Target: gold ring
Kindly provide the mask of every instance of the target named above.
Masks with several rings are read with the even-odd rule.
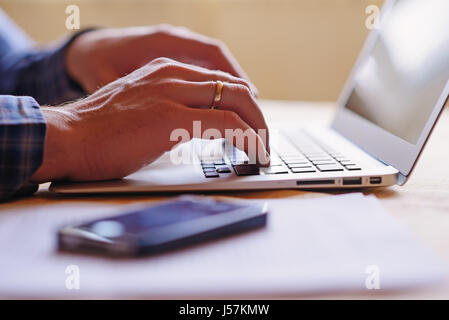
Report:
[[[211,109],[216,109],[221,100],[223,87],[224,85],[222,81],[218,80],[216,82],[216,88],[215,95],[213,101],[211,105]]]

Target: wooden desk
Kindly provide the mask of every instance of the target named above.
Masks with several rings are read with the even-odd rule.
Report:
[[[402,187],[397,186],[386,188],[364,190],[364,194],[373,194],[380,199],[385,208],[402,223],[407,226],[416,237],[440,256],[443,261],[449,265],[449,166],[448,162],[449,156],[449,111],[446,108],[412,176],[407,184]],[[335,110],[334,103],[306,103],[296,102],[262,101],[261,105],[268,120],[274,127],[283,126],[294,126],[300,123],[329,123]],[[44,184],[34,196],[15,200],[0,205],[0,212],[13,208],[47,204],[57,204],[73,202],[83,202],[117,204],[137,203],[150,202],[168,198],[168,196],[153,195],[93,196],[63,196],[47,192],[48,184]],[[312,296],[320,298],[415,298],[419,299],[436,298],[449,299],[449,283],[443,283],[439,285],[413,291],[378,294],[374,293],[338,294]],[[309,192],[297,190],[283,190],[281,191],[233,192],[225,195],[243,198],[274,198],[319,196],[342,193],[338,191],[328,192]]]

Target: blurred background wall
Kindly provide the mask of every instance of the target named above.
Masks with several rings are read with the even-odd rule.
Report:
[[[81,27],[96,25],[101,26],[119,27],[165,23],[186,26],[196,31],[225,41],[261,92],[261,98],[307,100],[336,100],[347,76],[368,32],[365,26],[366,14],[365,9],[369,4],[381,5],[383,0],[68,0],[0,0],[0,6],[36,41],[44,43],[55,39],[65,32],[66,6],[74,3],[80,7]]]

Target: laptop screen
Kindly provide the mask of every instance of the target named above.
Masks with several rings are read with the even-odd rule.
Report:
[[[449,78],[449,0],[398,0],[396,4],[383,18],[378,38],[371,52],[356,71],[354,88],[346,104],[346,108],[396,136],[414,145],[418,142],[422,132]]]

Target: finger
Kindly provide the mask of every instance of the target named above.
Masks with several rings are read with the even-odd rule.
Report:
[[[210,56],[215,63],[215,68],[229,73],[237,77],[245,79],[249,81],[249,77],[237,61],[237,60],[232,54],[228,47],[223,44],[218,43],[215,49],[212,46],[212,51],[216,53]],[[252,91],[257,97],[258,93],[257,88],[253,85]]]
[[[256,163],[263,166],[269,166],[270,158],[263,142],[259,135],[244,121],[234,112],[226,110],[204,109],[199,109],[181,108],[178,110],[182,113],[182,117],[177,117],[178,125],[182,128],[187,129],[193,138],[193,121],[200,121],[201,125],[201,134],[203,138],[205,133],[211,134],[212,130],[216,130],[215,138],[225,138],[233,145],[237,148],[245,152],[252,163]]]
[[[234,112],[240,116],[242,120],[246,122],[254,131],[258,133],[269,152],[269,136],[268,127],[264,118],[263,114],[258,106],[256,101],[246,86],[240,84],[224,83],[222,91],[221,100],[217,106],[217,108]],[[159,92],[164,93],[168,98],[173,99],[177,102],[193,108],[210,107],[215,96],[216,88],[216,81],[194,82],[179,80],[170,80],[169,82],[165,82]]]
[[[211,70],[220,70],[228,73],[236,77],[246,79],[249,83],[252,91],[257,97],[258,93],[257,88],[249,80],[248,76],[224,43],[215,39],[194,32],[186,28],[176,28],[167,26],[164,28],[165,32],[165,36],[172,37],[175,41],[170,42],[175,46],[170,52],[176,51],[179,47],[183,47],[183,54],[184,58],[179,59],[190,64],[201,65],[201,66]]]
[[[258,92],[257,88],[249,81],[249,77],[240,65],[227,46],[222,42],[218,40],[214,39],[198,34],[191,32],[192,38],[196,40],[195,42],[202,47],[200,51],[203,56],[201,57],[209,63],[209,69],[214,69],[221,70],[230,74],[236,77],[242,78],[246,80],[251,83],[253,93],[257,96]],[[198,52],[198,47],[194,50]]]
[[[165,58],[157,60],[162,64],[172,63],[175,67],[164,69],[173,77],[189,81],[208,81],[212,80],[216,81],[218,80],[231,83],[240,84],[246,86],[250,89],[251,93],[255,95],[257,90],[253,84],[246,79],[237,77],[223,71],[219,70],[212,70],[196,65],[188,64],[181,62]]]
[[[246,122],[252,126],[262,139],[268,152],[270,152],[269,145],[269,130],[263,114],[254,96],[250,93],[246,87],[238,84],[224,83],[223,86],[220,102],[216,104],[216,108],[233,111],[239,115]],[[215,96],[216,84],[214,85],[213,95]]]

